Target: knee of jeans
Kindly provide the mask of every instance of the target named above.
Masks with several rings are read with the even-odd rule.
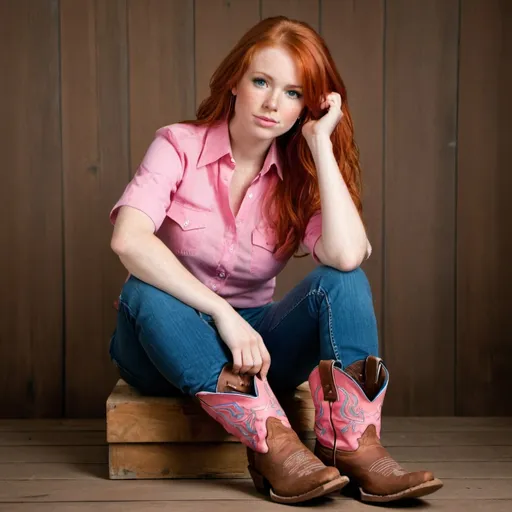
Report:
[[[370,292],[370,286],[366,275],[362,268],[359,267],[350,271],[341,271],[335,268],[325,265],[321,265],[313,271],[317,283],[319,287],[327,291],[343,288],[346,291],[351,291],[356,292],[361,291]]]
[[[212,369],[212,371],[199,374],[195,372],[182,375],[179,384],[180,389],[185,393],[191,396],[196,396],[197,393],[202,392],[216,392],[217,388],[218,378],[220,373]]]
[[[163,304],[164,299],[167,300],[178,300],[163,291],[133,276],[131,276],[124,284],[119,298],[120,303],[127,307],[133,315],[137,315],[139,312],[142,304],[143,305],[151,307],[151,303],[158,304]]]

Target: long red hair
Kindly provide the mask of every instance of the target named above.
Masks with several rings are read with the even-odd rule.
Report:
[[[295,254],[299,247],[309,220],[321,205],[315,165],[307,143],[301,133],[302,124],[311,119],[318,119],[326,112],[320,110],[320,98],[331,92],[337,92],[341,95],[343,116],[331,136],[334,155],[353,201],[362,218],[361,186],[358,148],[354,140],[352,119],[348,109],[346,89],[323,38],[308,24],[281,16],[264,19],[249,30],[238,42],[217,68],[210,80],[210,96],[201,103],[196,113],[197,119],[183,122],[198,125],[211,124],[221,120],[230,120],[234,112],[231,89],[236,86],[246,72],[255,53],[262,48],[270,46],[279,46],[287,50],[295,57],[298,68],[302,75],[304,106],[300,120],[287,132],[277,138],[277,145],[283,165],[283,180],[278,180],[277,186],[270,189],[265,201],[265,212],[269,221],[275,228],[278,240],[275,258],[286,259]]]

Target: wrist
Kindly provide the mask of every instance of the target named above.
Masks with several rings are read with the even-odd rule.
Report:
[[[317,134],[310,137],[307,141],[311,152],[314,158],[326,151],[332,150],[332,142],[329,136],[322,134]]]
[[[215,302],[210,313],[210,314],[214,321],[215,321],[222,316],[230,312],[234,311],[234,309],[224,298],[218,297],[219,300]]]

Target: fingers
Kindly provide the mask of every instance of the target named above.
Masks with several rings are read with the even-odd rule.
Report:
[[[241,350],[237,348],[232,350],[233,361],[232,372],[236,374],[240,373],[240,370],[242,366],[242,355]]]
[[[257,341],[251,345],[251,350],[253,362],[252,368],[248,371],[249,376],[250,375],[255,375],[259,373],[261,369],[262,363],[262,358],[259,347],[259,341]]]
[[[231,350],[233,360],[232,369],[233,373],[243,375],[255,375],[260,374],[261,378],[266,378],[270,365],[270,355],[259,333],[252,328],[242,317],[236,316],[236,321],[233,326],[229,324],[225,325],[219,320],[219,332]]]
[[[321,99],[321,103],[320,107],[323,109],[329,108],[331,106],[337,106],[335,107],[341,108],[342,104],[341,94],[334,92],[332,92],[326,96],[322,96]]]
[[[263,373],[262,378],[268,373],[268,369],[270,365],[270,356],[260,336],[256,335],[247,346],[242,349],[242,365],[240,370],[240,374],[256,375],[261,372],[265,364],[265,369]]]
[[[253,357],[250,344],[247,344],[243,347],[242,352],[242,365],[240,370],[240,374],[244,374],[249,373],[253,366]]]
[[[266,379],[267,377],[270,366],[270,355],[263,341],[261,341],[260,347],[260,351],[262,358],[262,364],[260,372],[260,375],[261,379]]]

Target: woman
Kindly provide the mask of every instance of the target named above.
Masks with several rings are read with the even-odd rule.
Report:
[[[256,487],[281,503],[296,503],[337,491],[351,479],[360,489],[364,501],[386,501],[431,493],[443,484],[429,472],[405,473],[380,444],[380,414],[389,374],[379,358],[376,322],[369,283],[359,265],[372,252],[361,217],[360,172],[351,119],[346,104],[346,91],[325,43],[309,25],[282,17],[265,19],[246,33],[220,65],[211,79],[211,95],[200,105],[196,118],[159,129],[134,177],[110,214],[114,229],[111,246],[130,274],[120,294],[117,328],[111,341],[111,356],[124,379],[144,393],[167,395],[179,392],[195,397],[207,412],[247,446],[249,469]],[[315,430],[317,437],[315,454],[309,452],[294,433],[272,390],[292,390],[308,379],[316,408]],[[302,245],[320,265],[280,301],[272,301],[276,276]]]

